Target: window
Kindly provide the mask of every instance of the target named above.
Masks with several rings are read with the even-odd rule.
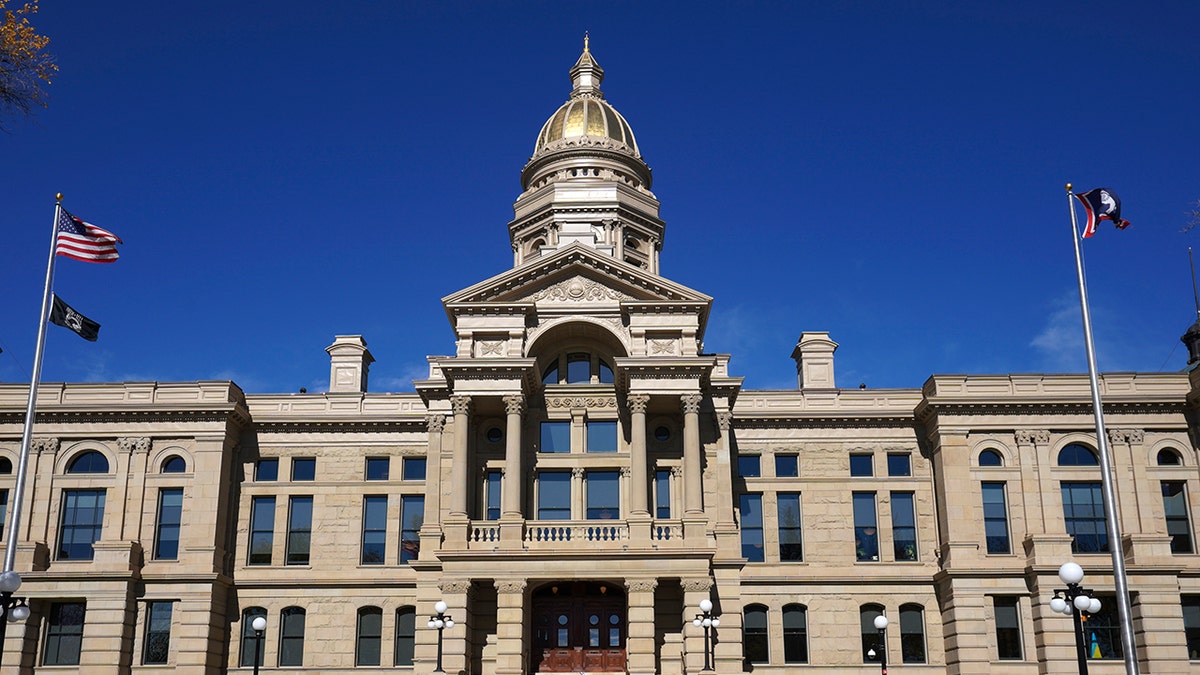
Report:
[[[271,565],[272,558],[275,500],[275,496],[259,496],[252,498],[251,525],[248,563],[252,565]]]
[[[498,427],[490,427],[487,431],[485,435],[487,442],[494,444],[499,443],[503,438],[503,431]]]
[[[775,473],[776,477],[798,477],[798,455],[775,455]]]
[[[244,667],[252,667],[257,661],[258,656],[257,651],[261,642],[257,640],[252,624],[256,616],[265,618],[267,614],[265,609],[260,607],[251,607],[242,612],[242,631],[240,657],[239,666]]]
[[[551,385],[558,384],[559,380],[558,373],[558,363],[556,359],[549,364],[544,372],[543,379],[543,384]]]
[[[868,477],[873,476],[873,456],[870,454],[850,454],[850,475],[853,477]]]
[[[384,496],[364,496],[361,565],[384,565],[386,546],[387,506],[388,497]]]
[[[389,480],[389,458],[385,457],[371,457],[366,459],[366,480]]]
[[[657,470],[655,473],[655,518],[668,519],[671,517],[671,507],[670,488],[671,474],[670,470]]]
[[[400,562],[403,563],[417,559],[420,548],[419,532],[423,524],[424,512],[424,495],[404,495],[401,500]]]
[[[72,474],[105,474],[109,472],[109,464],[107,458],[101,453],[97,451],[89,451],[81,454],[72,460],[65,473]]]
[[[900,606],[900,628],[902,655],[902,663],[926,663],[926,650],[923,623],[923,607],[915,604],[908,604]]]
[[[403,459],[402,468],[402,480],[409,481],[422,481],[426,479],[426,458],[407,457]]]
[[[1063,482],[1061,486],[1066,531],[1073,537],[1072,553],[1101,553],[1110,551],[1100,482]]]
[[[591,378],[590,375],[590,355],[585,353],[575,353],[567,355],[567,383],[572,384],[589,383]]]
[[[618,436],[618,425],[616,421],[588,421],[587,426],[587,452],[617,452]]]
[[[538,520],[569,520],[571,516],[570,508],[571,484],[571,474],[567,472],[543,472],[538,474]]]
[[[762,509],[762,494],[741,494],[740,499],[742,556],[751,562],[764,562],[764,547]]]
[[[855,534],[855,552],[857,561],[879,561],[877,526],[875,503],[875,493],[854,493],[852,497]]]
[[[502,472],[498,470],[490,470],[486,472],[485,481],[485,520],[499,520],[502,512]]]
[[[356,666],[380,666],[380,660],[382,625],[382,610],[377,607],[365,607],[358,610],[356,650]]]
[[[807,610],[803,605],[793,604],[784,606],[783,613],[784,662],[790,664],[800,664],[808,662],[807,642]]]
[[[315,480],[316,458],[292,458],[292,473],[291,480],[294,482],[306,482]]]
[[[671,430],[665,426],[657,426],[654,432],[655,441],[664,442],[670,439],[671,435]]]
[[[612,368],[602,359],[598,359],[599,375],[599,383],[604,384],[614,384],[614,377]]]
[[[801,509],[799,493],[780,493],[777,497],[779,544],[780,561],[803,561],[803,554],[801,531]]]
[[[978,464],[982,467],[996,467],[1003,466],[1003,458],[999,453],[991,449],[986,449],[981,451],[978,458]]]
[[[541,443],[540,452],[547,453],[570,453],[570,422],[541,422]]]
[[[745,608],[744,613],[743,641],[745,662],[749,664],[769,663],[769,645],[767,623],[767,607],[759,605],[752,605]]]
[[[416,615],[414,607],[400,607],[396,612],[396,632],[394,662],[394,666],[410,666],[414,663]]]
[[[7,534],[4,529],[6,524],[9,489],[0,489],[0,539],[6,538]]]
[[[1188,517],[1188,507],[1184,481],[1163,481],[1161,484],[1167,532],[1171,537],[1171,552],[1178,554],[1193,553],[1192,537]]]
[[[891,453],[887,455],[887,461],[888,475],[892,477],[904,477],[911,476],[911,455],[908,453]]]
[[[304,642],[306,615],[303,608],[293,606],[284,609],[281,613],[278,665],[282,667],[287,666],[303,666]]]
[[[64,490],[58,553],[57,560],[92,560],[94,556],[93,544],[101,538],[106,496],[106,490]]]
[[[313,508],[313,498],[309,496],[294,496],[289,499],[289,513],[288,532],[286,546],[286,565],[307,565],[310,561],[311,536]]]
[[[186,465],[186,461],[181,457],[176,455],[170,457],[163,462],[161,466],[161,473],[185,473],[187,468]]]
[[[269,459],[261,459],[256,462],[255,469],[255,481],[274,481],[278,480],[278,459],[273,458]]]
[[[169,601],[151,601],[146,603],[146,612],[143,657],[143,665],[167,664],[169,659],[170,635],[172,618],[173,602]]]
[[[1181,457],[1174,449],[1168,448],[1160,450],[1157,454],[1157,464],[1160,466],[1176,466],[1181,465]]]
[[[986,549],[988,554],[1010,554],[1011,550],[1007,519],[1005,482],[986,482],[981,485],[982,491],[983,513],[985,529]]]
[[[914,505],[914,494],[910,492],[892,492],[891,497],[891,509],[893,540],[895,560],[900,561],[914,561],[918,560]]]
[[[13,473],[13,468],[11,460],[6,457],[0,457],[0,475],[9,475]]]
[[[43,660],[43,665],[51,666],[58,665],[79,665],[85,612],[85,602],[54,602],[51,606],[47,622]]]
[[[1182,597],[1183,620],[1188,657],[1191,660],[1200,660],[1200,595],[1186,595]]]
[[[174,560],[178,559],[183,497],[183,488],[164,488],[159,491],[158,514],[155,533],[154,550],[154,560]]]
[[[620,518],[619,481],[619,471],[590,471],[586,473],[587,503],[587,511],[586,516],[588,520],[603,520]]]
[[[1091,449],[1079,444],[1071,444],[1064,447],[1060,452],[1058,456],[1058,466],[1098,466],[1098,459],[1095,453]]]
[[[1023,658],[1021,639],[1019,612],[1019,598],[1012,596],[994,596],[993,602],[996,630],[996,641],[999,660],[1019,660]]]
[[[874,625],[875,618],[881,615],[884,608],[880,605],[868,604],[860,607],[860,625],[862,656],[864,663],[871,663],[879,660],[886,652],[886,644],[881,641],[879,632]],[[875,654],[873,659],[869,654],[873,649]]]
[[[752,477],[759,477],[761,474],[761,464],[759,455],[739,455],[737,459],[737,464],[738,476],[743,478]]]
[[[1123,651],[1120,633],[1119,616],[1115,597],[1111,596],[1106,597],[1100,596],[1101,604],[1101,611],[1094,613],[1090,613],[1087,617],[1085,625],[1088,659],[1123,659]]]

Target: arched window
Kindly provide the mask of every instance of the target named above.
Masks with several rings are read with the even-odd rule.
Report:
[[[1182,462],[1180,454],[1171,448],[1164,448],[1157,453],[1157,464],[1160,466],[1176,466],[1181,465]]]
[[[614,384],[614,376],[612,368],[603,359],[599,359],[599,382],[602,384]]]
[[[551,385],[558,384],[559,380],[558,369],[558,362],[557,359],[548,363],[543,375],[543,384]]]
[[[751,605],[744,608],[743,627],[743,642],[745,662],[749,664],[764,664],[769,662],[769,645],[767,623],[767,607],[760,605]]]
[[[409,666],[414,664],[415,630],[415,608],[410,606],[398,608],[396,615],[396,630],[394,666]]]
[[[105,474],[109,472],[109,464],[107,458],[101,453],[97,451],[89,451],[81,454],[72,460],[67,469],[66,473],[73,474]]]
[[[1070,444],[1063,448],[1058,455],[1058,466],[1098,466],[1098,459],[1095,453],[1089,448],[1080,444]]]
[[[369,606],[358,609],[358,614],[356,648],[356,666],[380,666],[381,633],[382,629],[382,610],[378,607]]]
[[[583,384],[590,383],[591,376],[590,369],[591,359],[589,354],[585,353],[572,353],[567,355],[567,384]]]
[[[13,470],[12,462],[8,458],[4,457],[0,457],[0,474],[5,475],[12,474]]]
[[[997,451],[990,449],[986,449],[981,451],[978,458],[978,465],[982,467],[996,467],[1003,466],[1003,458]]]
[[[161,466],[161,473],[186,473],[186,461],[181,457],[177,455],[173,455],[165,460]]]
[[[863,663],[877,663],[886,649],[886,645],[881,639],[881,635],[874,625],[875,618],[881,615],[884,609],[882,605],[874,604],[865,604],[860,607],[860,628]]]
[[[807,640],[807,610],[805,606],[797,604],[791,604],[783,607],[784,662],[791,664],[800,664],[808,662]]]
[[[252,623],[256,617],[266,617],[267,613],[263,607],[250,607],[243,611],[241,620],[242,626],[242,634],[240,656],[240,667],[251,667],[255,664],[257,655],[256,651],[257,643]]]
[[[287,666],[303,666],[305,622],[305,609],[298,607],[288,607],[281,612],[279,657],[278,662],[280,667]]]
[[[900,629],[902,653],[902,659],[904,663],[926,663],[926,651],[923,621],[923,606],[916,604],[907,604],[900,607]]]

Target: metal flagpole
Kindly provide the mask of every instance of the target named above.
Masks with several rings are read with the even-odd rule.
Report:
[[[1139,673],[1123,552],[1115,495],[1107,436],[1104,424],[1089,309],[1088,305],[1077,219],[1073,200],[1072,184],[1066,183],[1066,188],[1071,218],[1072,234],[1080,295],[1088,368],[1100,461],[1105,516],[1111,554],[1120,623],[1124,662],[1127,675],[1135,675]]]
[[[11,508],[3,571],[14,571],[17,544],[19,533],[27,466],[30,451],[32,430],[35,416],[37,392],[44,353],[44,342],[51,302],[51,292],[59,217],[61,213],[61,202],[63,195],[57,194],[45,283],[35,354],[20,451],[13,494],[10,500]]]

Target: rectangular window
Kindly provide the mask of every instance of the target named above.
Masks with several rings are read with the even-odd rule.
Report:
[[[415,457],[405,457],[402,463],[402,480],[409,481],[422,481],[426,479],[426,459]]]
[[[589,421],[586,426],[587,432],[587,451],[592,453],[599,452],[617,452],[618,438],[618,425],[616,421]]]
[[[984,482],[981,487],[982,491],[983,512],[987,554],[1011,554],[1011,548],[1007,518],[1006,497],[1006,487],[1004,482]]]
[[[294,496],[289,499],[289,510],[288,533],[286,545],[286,565],[309,565],[310,557],[313,504],[313,498],[309,496]]]
[[[798,468],[798,455],[775,455],[775,473],[776,477],[798,477],[799,473]]]
[[[1193,552],[1192,536],[1188,516],[1188,507],[1184,481],[1163,481],[1161,485],[1167,529],[1167,533],[1171,536],[1171,549],[1174,554],[1188,554]]]
[[[785,562],[790,561],[803,561],[803,555],[801,529],[801,506],[799,493],[780,493],[777,497],[779,545],[780,560]]]
[[[1090,613],[1085,624],[1088,659],[1123,659],[1123,648],[1120,633],[1120,622],[1115,596],[1094,596],[1101,600],[1101,610],[1096,613]]]
[[[742,556],[751,562],[764,562],[764,550],[762,504],[762,494],[741,494],[740,499],[740,520],[742,552]]]
[[[761,459],[759,455],[739,455],[737,459],[737,466],[738,476],[743,478],[752,477],[759,477],[761,474]]]
[[[255,469],[255,481],[278,481],[278,458],[270,458],[268,459],[261,459],[256,462]]]
[[[913,561],[918,560],[914,505],[914,494],[910,492],[892,492],[891,496],[892,506],[891,511],[894,552],[896,561]]]
[[[903,663],[926,663],[926,651],[923,622],[923,611],[920,606],[912,605],[901,606],[900,615],[900,631]]]
[[[251,525],[248,564],[253,565],[270,565],[272,560],[274,518],[275,514],[275,496],[259,496],[252,498]]]
[[[416,615],[413,607],[403,607],[396,610],[396,636],[394,654],[394,666],[410,666],[414,664],[415,646]]]
[[[170,635],[172,617],[173,601],[151,601],[146,603],[146,618],[144,639],[143,664],[147,665],[162,664],[167,664],[169,659]]]
[[[995,620],[996,639],[998,658],[1002,660],[1019,660],[1023,658],[1019,613],[1019,598],[1012,596],[994,596],[993,601]]]
[[[619,471],[590,471],[586,473],[587,509],[586,517],[590,520],[603,520],[620,518],[619,481]]]
[[[538,476],[538,520],[569,520],[571,516],[570,508],[571,486],[571,474],[567,472],[540,472]]]
[[[315,474],[316,458],[292,458],[292,475],[291,480],[294,482],[306,482],[315,480]]]
[[[1200,660],[1200,595],[1186,595],[1182,597],[1183,619],[1188,656],[1189,660]]]
[[[382,634],[382,614],[381,609],[374,607],[359,609],[357,634],[356,655],[356,666],[379,666],[380,662]]]
[[[43,665],[51,666],[64,665],[79,665],[85,612],[85,602],[54,602],[51,606],[47,621]]]
[[[892,477],[904,477],[911,476],[911,455],[908,453],[888,453],[887,460],[888,475]]]
[[[807,609],[800,605],[788,605],[783,608],[784,662],[788,664],[808,663],[807,642]]]
[[[424,495],[406,495],[401,498],[401,527],[400,540],[401,544],[400,557],[400,562],[405,563],[417,559],[419,554],[420,546],[419,532],[423,524],[424,512]]]
[[[361,564],[366,565],[381,565],[385,562],[388,496],[365,496],[363,503],[363,523]]]
[[[671,509],[670,486],[671,474],[670,470],[657,470],[655,474],[655,517],[661,519],[669,519],[671,516]]]
[[[868,477],[873,476],[873,456],[870,454],[850,454],[850,475],[853,477]]]
[[[877,517],[875,505],[876,494],[872,493],[853,493],[852,498],[853,508],[856,561],[879,561],[877,523]]]
[[[1101,487],[1101,482],[1063,482],[1061,486],[1066,532],[1073,537],[1072,546],[1072,553],[1104,553],[1109,551],[1109,546]]]
[[[570,422],[541,422],[541,436],[540,453],[570,453]]]
[[[60,532],[60,540],[57,559],[62,560],[92,560],[94,556],[93,544],[101,537],[106,496],[106,490],[64,490]]]
[[[486,507],[485,520],[499,520],[501,515],[502,507],[502,473],[498,470],[490,470],[486,473],[485,484],[485,499]]]
[[[165,488],[160,490],[159,495],[154,547],[154,560],[174,560],[178,559],[183,496],[183,488]]]
[[[366,480],[372,481],[377,480],[389,480],[389,471],[390,465],[389,458],[385,457],[370,457],[366,459]]]
[[[0,539],[6,538],[5,526],[7,517],[9,489],[0,489]]]
[[[279,647],[278,666],[303,667],[305,624],[306,626],[306,614],[304,609],[297,607],[290,607],[283,610],[280,615]]]

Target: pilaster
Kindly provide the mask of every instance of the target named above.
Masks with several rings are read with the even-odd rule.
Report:
[[[712,579],[708,577],[682,579],[680,583],[684,593],[684,613],[682,617],[685,649],[685,672],[690,673],[696,673],[703,672],[704,660],[704,646],[705,642],[703,630],[692,625],[692,621],[699,610],[700,602],[707,599],[711,600]]]
[[[1038,454],[1038,447],[1048,445],[1050,436],[1048,430],[1032,430],[1020,429],[1013,434],[1017,449],[1017,460],[1021,474],[1021,501],[1023,505],[1025,526],[1027,534],[1044,534],[1048,532],[1045,517],[1045,506],[1043,502],[1043,492],[1040,476],[1042,469]]]
[[[442,521],[441,500],[443,488],[442,453],[443,433],[446,417],[441,414],[430,414],[425,417],[428,434],[427,457],[427,465],[430,469],[426,476],[426,496],[424,518],[419,534],[421,545],[418,555],[418,560],[435,560],[437,551],[441,549],[442,539],[441,519]]]
[[[655,675],[655,622],[654,595],[658,580],[652,579],[638,579],[627,582],[628,611],[627,668],[629,675]]]
[[[524,671],[524,645],[527,628],[524,608],[527,583],[526,579],[501,579],[494,582],[497,600],[497,642],[495,675],[521,675]]]

